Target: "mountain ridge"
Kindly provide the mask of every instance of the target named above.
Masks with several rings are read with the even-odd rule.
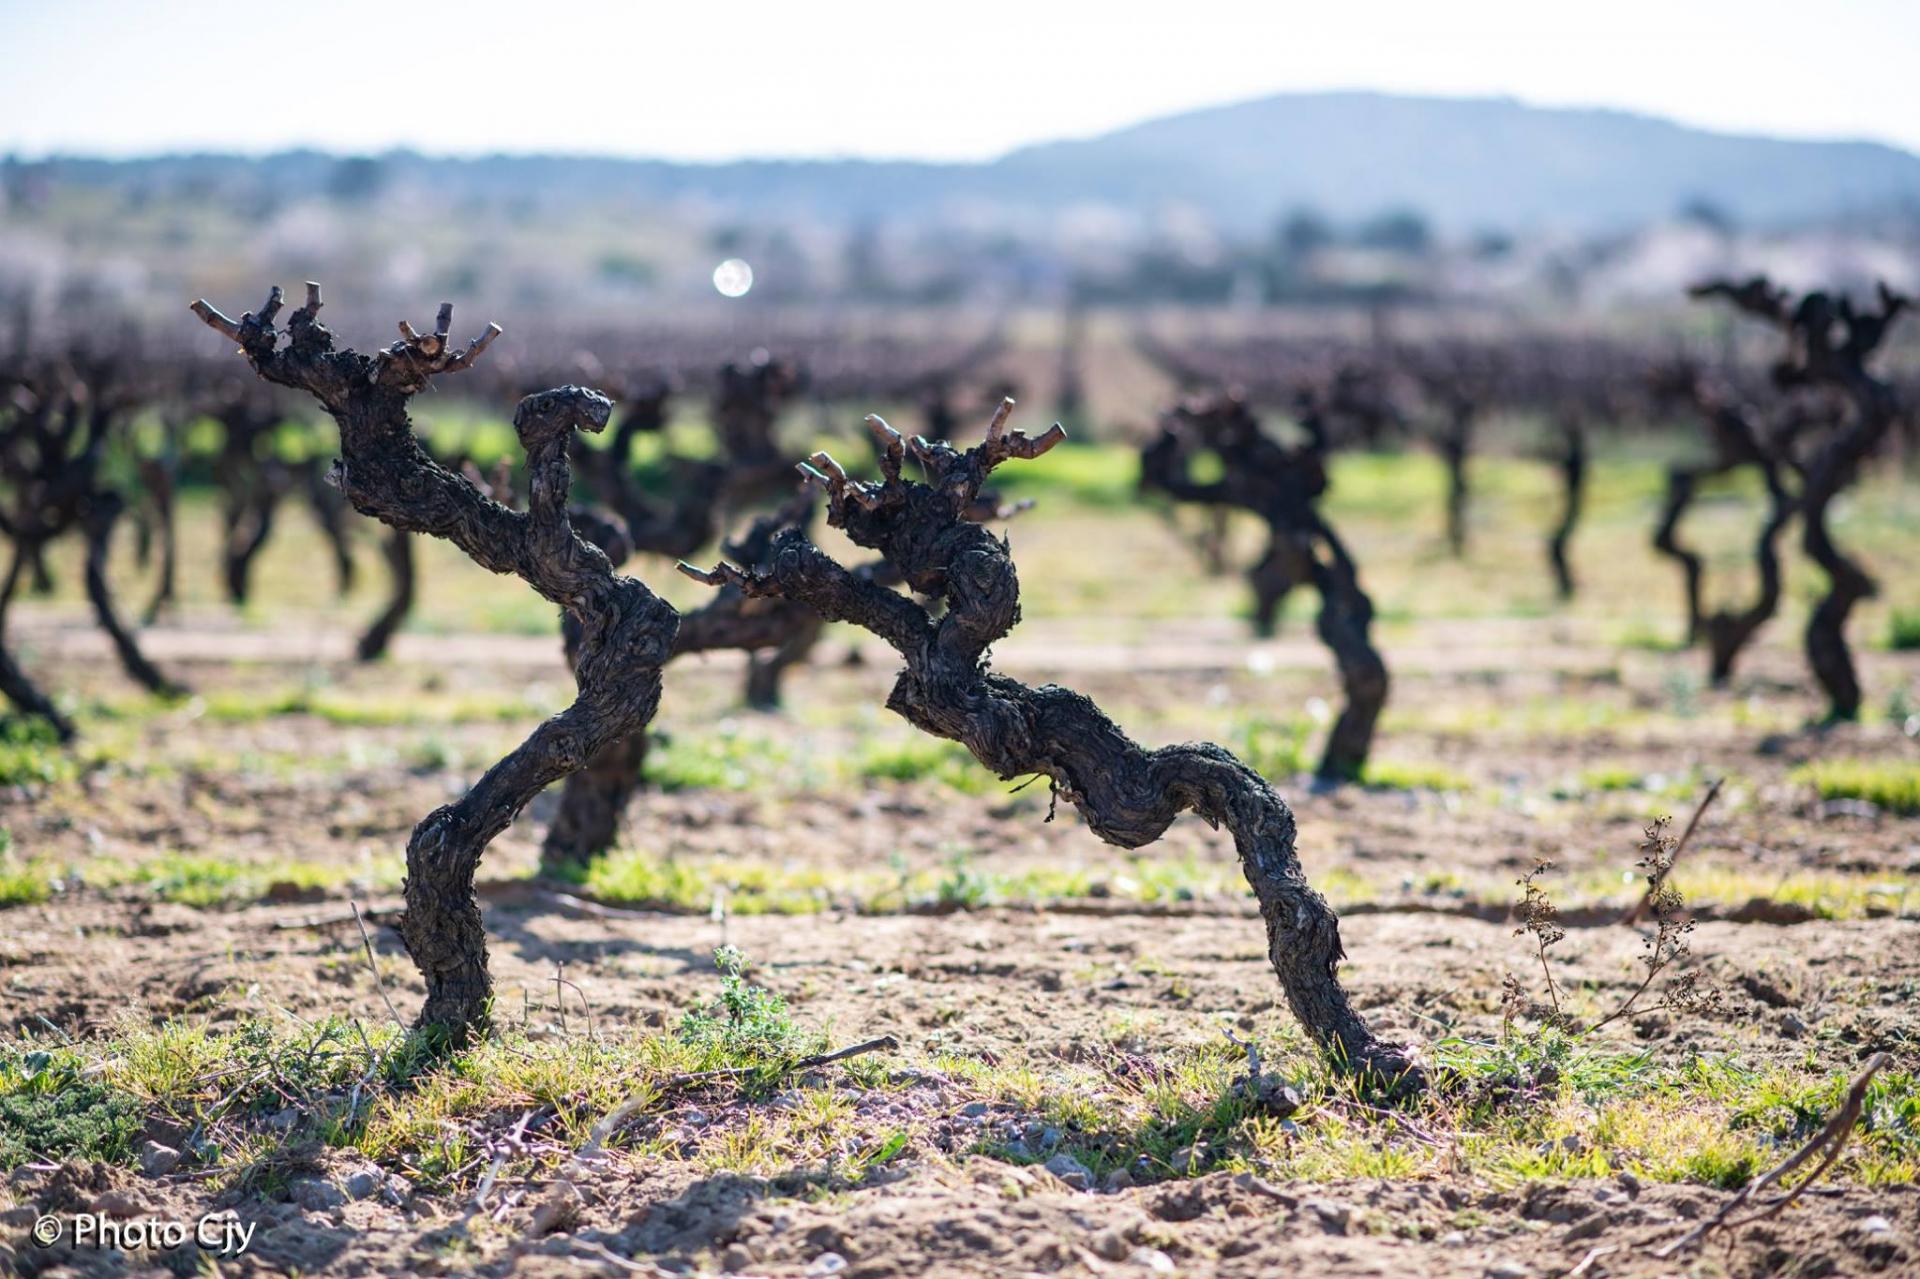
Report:
[[[1040,226],[1081,208],[1102,207],[1149,226],[1174,210],[1196,210],[1234,234],[1256,233],[1290,210],[1306,207],[1339,221],[1413,209],[1447,232],[1559,229],[1589,233],[1619,231],[1672,215],[1686,204],[1710,204],[1744,225],[1770,227],[1920,208],[1920,157],[1888,144],[1861,140],[1807,141],[1707,130],[1624,109],[1536,107],[1513,99],[1420,97],[1355,90],[1277,95],[1159,117],[1094,136],[1037,143],[980,163],[854,159],[755,159],[700,163],[584,155],[432,156],[398,149],[376,158],[381,180],[417,178],[455,197],[618,199],[699,206],[727,217],[769,221],[798,212],[829,222],[996,220],[1009,225]],[[110,184],[131,178],[164,186],[208,180],[253,181],[299,191],[337,191],[343,167],[367,160],[297,149],[256,158],[205,152],[118,160],[52,156],[45,162],[79,181]]]

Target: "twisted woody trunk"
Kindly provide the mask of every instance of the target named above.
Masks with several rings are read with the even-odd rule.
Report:
[[[1771,370],[1779,388],[1824,387],[1839,391],[1850,404],[1851,418],[1812,446],[1806,459],[1795,464],[1803,477],[1799,498],[1803,549],[1828,576],[1828,590],[1811,613],[1804,636],[1805,653],[1813,673],[1829,698],[1829,719],[1850,721],[1859,715],[1862,692],[1845,635],[1845,625],[1854,606],[1877,593],[1876,582],[1834,540],[1828,523],[1832,503],[1858,476],[1887,438],[1902,409],[1893,386],[1866,368],[1894,322],[1911,301],[1882,285],[1877,289],[1877,309],[1856,309],[1850,299],[1811,291],[1796,301],[1761,275],[1740,283],[1713,281],[1691,289],[1693,297],[1723,297],[1741,311],[1770,323],[1785,336],[1788,346]]]
[[[332,335],[318,320],[320,289],[309,283],[305,305],[291,313],[284,335],[273,326],[283,298],[276,286],[262,310],[233,321],[202,300],[192,306],[202,320],[234,341],[262,378],[311,394],[338,423],[342,453],[332,477],[355,509],[399,531],[445,538],[490,571],[518,576],[566,613],[579,628],[575,673],[579,697],[492,768],[460,800],[432,812],[414,828],[407,847],[406,910],[399,930],[428,990],[417,1024],[460,1042],[489,1022],[491,995],[484,932],[472,882],[484,849],[543,788],[576,771],[609,743],[644,728],[658,708],[661,666],[671,650],[678,619],[673,609],[635,579],[614,575],[606,555],[576,534],[568,519],[568,443],[574,429],[602,430],[612,407],[604,395],[569,386],[526,397],[516,409],[514,427],[528,460],[529,508],[512,511],[432,460],[413,433],[406,403],[438,374],[469,368],[499,330],[495,325],[464,350],[450,344],[451,305],[442,305],[434,332],[423,336],[401,321],[402,341],[372,356],[334,348]]]
[[[723,563],[708,572],[681,565],[695,579],[756,595],[802,601],[827,619],[852,621],[891,644],[905,661],[886,705],[933,736],[957,741],[1002,779],[1044,774],[1102,840],[1127,849],[1152,843],[1183,810],[1230,830],[1267,927],[1270,958],[1294,1013],[1319,1043],[1347,1069],[1411,1090],[1424,1083],[1405,1049],[1377,1040],[1352,1006],[1336,975],[1343,955],[1335,913],[1309,885],[1295,852],[1295,823],[1289,808],[1262,777],[1219,746],[1200,742],[1147,750],[1132,741],[1086,697],[1059,686],[1030,687],[989,670],[985,655],[1019,620],[1019,584],[1008,544],[965,516],[993,469],[1011,458],[1037,458],[1065,437],[1058,424],[1036,439],[1003,430],[1013,402],[1003,401],[982,444],[963,452],[919,437],[908,442],[877,418],[867,419],[881,445],[882,482],[857,483],[828,455],[818,452],[805,470],[829,495],[828,520],[858,545],[879,551],[910,589],[945,606],[938,618],[911,598],[831,559],[797,529],[778,534],[765,567],[743,568]],[[904,479],[901,466],[908,448],[925,470],[925,482]]]

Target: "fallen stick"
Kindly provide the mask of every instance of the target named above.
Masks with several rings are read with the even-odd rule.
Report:
[[[1621,1245],[1607,1245],[1591,1248],[1574,1268],[1567,1272],[1565,1279],[1577,1279],[1588,1271],[1601,1258],[1621,1250]]]
[[[358,928],[368,966],[380,995],[394,1021],[404,1035],[407,1029],[406,1023],[399,1015],[387,991],[382,977],[378,970],[369,934],[356,902],[350,903],[352,917]]]
[[[1862,1112],[1866,1092],[1874,1076],[1889,1063],[1889,1056],[1883,1052],[1874,1054],[1850,1086],[1839,1110],[1832,1116],[1817,1134],[1785,1161],[1755,1182],[1750,1183],[1709,1219],[1684,1236],[1650,1254],[1661,1260],[1702,1240],[1715,1229],[1725,1225],[1732,1229],[1777,1215],[1797,1199],[1837,1160]],[[1795,1188],[1771,1200],[1760,1211],[1731,1222],[1729,1218],[1756,1195],[1823,1151],[1821,1162]]]
[[[494,1152],[488,1169],[477,1189],[472,1202],[474,1209],[482,1209],[509,1157],[521,1148],[524,1135],[531,1121],[549,1107],[542,1107],[526,1111]]]
[[[1713,781],[1693,812],[1674,849],[1672,860],[1675,864],[1691,839],[1705,812],[1718,795],[1724,783],[1724,777]],[[1650,907],[1652,902],[1652,886],[1641,898],[1620,920],[1621,924],[1630,926],[1636,924]]]

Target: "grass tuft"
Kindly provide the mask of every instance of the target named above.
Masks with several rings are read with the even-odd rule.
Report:
[[[1823,799],[1853,799],[1867,801],[1888,812],[1904,816],[1920,814],[1920,762],[1847,759],[1815,761],[1792,774],[1793,781],[1812,785]]]

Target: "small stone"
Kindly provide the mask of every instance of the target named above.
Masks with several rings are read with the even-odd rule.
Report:
[[[1056,1147],[1061,1142],[1062,1134],[1058,1128],[1048,1127],[1043,1130],[1039,1139],[1040,1148],[1044,1150]]]
[[[1448,1247],[1457,1247],[1467,1245],[1468,1237],[1464,1231],[1452,1230],[1441,1236],[1438,1241],[1440,1245]]]
[[[1243,1172],[1234,1176],[1233,1183],[1240,1188],[1285,1203],[1291,1204],[1291,1198],[1264,1179],[1250,1172]]]
[[[835,1252],[825,1252],[816,1257],[809,1265],[806,1272],[810,1276],[827,1276],[837,1274],[846,1269],[848,1264],[844,1257]]]
[[[749,1269],[755,1262],[750,1250],[736,1243],[726,1249],[720,1260],[721,1269],[728,1273],[738,1273]]]
[[[1211,1155],[1211,1149],[1204,1143],[1196,1143],[1190,1146],[1180,1148],[1172,1154],[1171,1164],[1175,1171],[1184,1173],[1203,1167],[1208,1161]]]
[[[178,1150],[154,1141],[148,1141],[140,1148],[139,1165],[143,1173],[151,1177],[163,1176],[175,1170],[182,1161],[183,1156]]]
[[[1636,1175],[1629,1171],[1623,1171],[1616,1176],[1616,1184],[1631,1197],[1640,1194],[1641,1184]]]
[[[975,1101],[962,1108],[961,1115],[970,1118],[983,1116],[988,1113],[989,1107],[987,1103],[982,1101]]]
[[[348,1201],[340,1189],[327,1180],[317,1177],[300,1177],[290,1182],[288,1188],[290,1200],[304,1210],[314,1212],[327,1212],[343,1206]]]
[[[1518,1262],[1498,1262],[1488,1267],[1485,1273],[1485,1279],[1530,1279],[1532,1272],[1528,1267],[1519,1263]]]
[[[1780,1022],[1780,1030],[1783,1036],[1793,1039],[1803,1038],[1807,1033],[1809,1028],[1806,1022],[1798,1015],[1791,1010],[1782,1015]]]
[[[1074,1189],[1081,1190],[1091,1189],[1093,1178],[1089,1169],[1082,1163],[1070,1155],[1062,1153],[1054,1156],[1045,1163],[1046,1170]]]
[[[385,1179],[379,1171],[371,1169],[361,1169],[350,1174],[343,1183],[343,1188],[349,1199],[362,1200],[378,1195],[385,1188]]]
[[[1102,1181],[1102,1189],[1109,1192],[1115,1192],[1129,1188],[1135,1184],[1134,1179],[1128,1170],[1123,1167],[1110,1171]]]
[[[1172,1274],[1175,1269],[1175,1265],[1169,1254],[1157,1249],[1142,1247],[1133,1250],[1127,1258],[1130,1263],[1144,1268],[1156,1274]]]
[[[1891,1222],[1886,1216],[1874,1215],[1864,1219],[1859,1223],[1862,1231],[1869,1234],[1884,1234],[1891,1233],[1894,1228]]]
[[[1091,1240],[1091,1251],[1100,1258],[1116,1262],[1125,1260],[1131,1254],[1132,1246],[1123,1229],[1116,1226],[1102,1231]]]
[[[1312,1198],[1304,1201],[1302,1207],[1318,1216],[1325,1227],[1332,1232],[1345,1233],[1352,1219],[1352,1209],[1350,1205],[1322,1198]]]
[[[122,1191],[107,1191],[94,1198],[91,1206],[93,1212],[119,1218],[129,1218],[140,1215],[145,1212],[145,1205],[132,1195]]]
[[[579,1191],[569,1182],[563,1180],[556,1183],[545,1199],[534,1209],[527,1231],[536,1238],[568,1231],[578,1222],[583,1201]]]
[[[1024,1160],[1032,1157],[1033,1152],[1024,1140],[1013,1140],[1004,1146],[1004,1153],[1009,1160]]]

